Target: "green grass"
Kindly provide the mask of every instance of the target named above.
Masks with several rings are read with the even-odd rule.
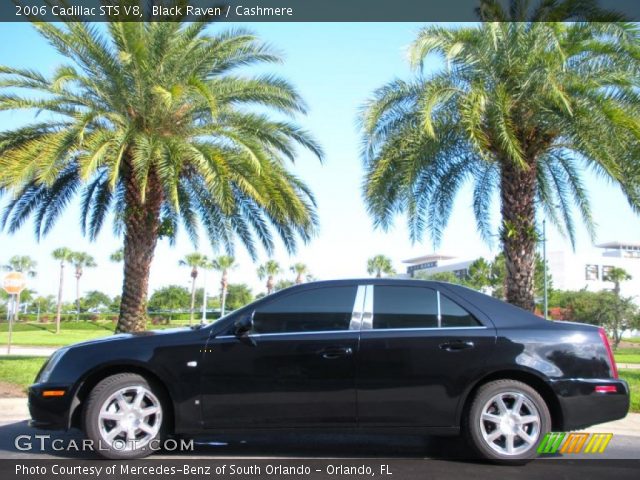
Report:
[[[18,322],[13,327],[12,344],[22,346],[63,346],[75,343],[107,336],[113,334],[114,324],[109,321],[92,322],[88,321],[81,321],[77,322],[62,322],[60,334],[55,334],[55,323]],[[6,344],[8,340],[8,324],[4,321],[0,326],[0,345]],[[183,326],[189,324],[184,322],[173,322],[168,325],[147,325],[147,329],[162,329]]]
[[[27,386],[33,383],[35,377],[46,359],[46,357],[27,357],[5,356],[0,356],[0,381],[17,385],[26,390]]]
[[[619,374],[621,378],[627,381],[629,385],[631,393],[631,403],[630,410],[631,412],[640,413],[640,370],[620,370]]]
[[[616,363],[636,364],[640,364],[640,353],[636,354],[626,354],[618,355],[620,354],[615,354]]]
[[[613,352],[617,363],[625,363],[640,364],[640,348],[619,348]]]

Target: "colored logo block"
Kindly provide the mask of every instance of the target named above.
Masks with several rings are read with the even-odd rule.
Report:
[[[548,432],[545,436],[538,447],[537,452],[540,454],[554,454],[559,453],[566,454],[589,453],[603,453],[608,445],[613,435],[612,433],[577,433],[555,432]]]

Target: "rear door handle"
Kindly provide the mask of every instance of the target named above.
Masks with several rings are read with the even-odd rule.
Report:
[[[335,359],[346,356],[352,355],[353,351],[352,347],[328,347],[320,351],[321,356],[326,359]]]
[[[458,351],[466,349],[474,348],[474,343],[471,341],[453,341],[449,342],[446,342],[439,345],[439,348],[446,351]]]

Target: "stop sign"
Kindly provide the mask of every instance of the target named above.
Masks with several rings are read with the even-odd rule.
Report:
[[[12,295],[16,295],[23,291],[26,287],[26,278],[23,273],[14,271],[6,274],[3,279],[3,288],[8,294]]]

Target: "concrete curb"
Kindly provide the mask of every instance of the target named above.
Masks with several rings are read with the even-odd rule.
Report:
[[[9,356],[39,356],[48,357],[56,350],[61,347],[42,347],[12,346]],[[4,348],[0,350],[0,355],[7,355],[6,348],[5,346]]]
[[[640,413],[630,413],[623,419],[594,426],[584,429],[584,431],[596,433],[612,433],[615,435],[623,435],[640,437]],[[29,419],[29,415],[26,398],[0,398],[0,424],[13,423]]]
[[[633,364],[621,363],[617,363],[618,370],[619,369],[640,369],[640,364]]]
[[[27,399],[19,397],[17,398],[0,398],[0,423],[12,423],[30,418],[27,405]]]

